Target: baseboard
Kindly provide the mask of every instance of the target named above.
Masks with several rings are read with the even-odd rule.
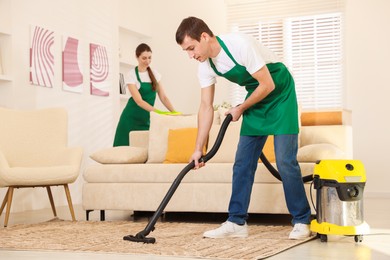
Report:
[[[366,192],[365,190],[364,194],[364,198],[375,199],[390,199],[390,192]]]

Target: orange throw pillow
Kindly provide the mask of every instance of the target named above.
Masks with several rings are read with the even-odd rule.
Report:
[[[181,128],[179,129],[169,129],[168,136],[168,144],[167,151],[164,163],[188,163],[192,154],[194,152],[197,134],[197,128]],[[204,147],[204,154],[206,150]]]
[[[265,156],[271,164],[272,163],[276,161],[275,159],[274,142],[274,137],[273,135],[269,135],[265,144],[263,148],[263,152]],[[260,160],[259,158],[259,162],[263,162]]]

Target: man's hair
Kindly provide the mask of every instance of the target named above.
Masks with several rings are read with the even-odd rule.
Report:
[[[214,36],[213,32],[209,29],[208,25],[202,20],[196,17],[189,17],[184,19],[183,19],[176,32],[176,41],[179,45],[183,43],[185,37],[188,36],[193,39],[199,41],[200,41],[201,35],[204,32],[211,36],[212,37]]]

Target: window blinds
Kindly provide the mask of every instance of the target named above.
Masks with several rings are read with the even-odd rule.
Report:
[[[253,36],[271,49],[282,59],[292,72],[295,80],[298,99],[304,109],[332,109],[342,107],[343,71],[343,51],[342,36],[343,0],[330,0],[326,1],[312,0],[259,0],[255,1],[245,0],[226,0],[228,15],[228,25],[231,31],[240,31]],[[246,94],[245,89],[233,84],[230,90],[229,99],[233,106],[242,102]]]

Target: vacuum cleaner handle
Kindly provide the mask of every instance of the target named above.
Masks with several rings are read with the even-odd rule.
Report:
[[[233,118],[231,114],[228,114],[225,118],[221,126],[220,130],[218,134],[215,142],[213,146],[207,154],[202,157],[200,157],[202,158],[198,161],[206,163],[208,161],[215,155],[220,147],[228,126],[232,120]]]

